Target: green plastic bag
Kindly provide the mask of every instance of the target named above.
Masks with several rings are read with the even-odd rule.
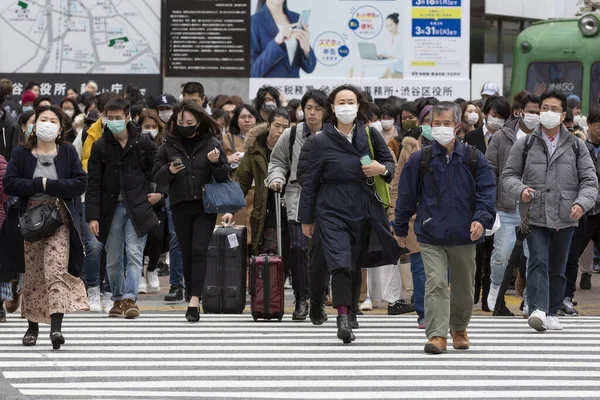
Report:
[[[381,176],[375,176],[374,179],[374,185],[376,193],[379,199],[386,209],[391,207],[391,197],[389,185],[385,182]],[[375,160],[374,150],[373,145],[374,142],[369,130],[369,128],[367,125],[366,130],[369,140],[369,144],[371,159]]]

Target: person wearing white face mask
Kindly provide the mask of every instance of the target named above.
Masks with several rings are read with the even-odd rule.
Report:
[[[490,311],[494,311],[499,291],[508,262],[516,240],[516,233],[515,228],[520,225],[521,219],[518,208],[518,204],[508,191],[508,188],[502,185],[498,185],[496,204],[501,225],[493,237],[494,247],[491,256],[491,282],[487,299],[487,306]],[[529,94],[521,99],[519,107],[522,111],[519,118],[511,120],[500,130],[495,133],[486,153],[486,158],[492,166],[497,182],[502,175],[511,149],[518,139],[530,134],[540,126],[539,105],[539,97],[533,94]],[[514,315],[506,306],[504,302],[494,315],[501,316],[510,316]],[[526,257],[528,254],[526,244],[524,248]]]
[[[464,138],[465,143],[476,147],[484,154],[485,154],[490,141],[494,133],[502,128],[506,121],[510,118],[511,112],[511,107],[507,100],[501,96],[490,96],[485,103],[482,111],[485,117],[485,123],[479,128],[466,134]]]
[[[23,273],[21,293],[21,314],[30,323],[22,342],[24,346],[36,346],[40,323],[50,324],[50,339],[54,349],[59,349],[65,340],[61,332],[64,314],[82,310],[88,307],[84,284],[79,278],[84,256],[84,249],[79,228],[80,218],[80,196],[86,191],[87,177],[74,147],[63,142],[64,126],[64,117],[60,108],[55,106],[41,106],[36,111],[35,128],[25,143],[14,151],[3,180],[4,191],[7,195],[19,197],[18,212],[8,215],[4,223],[7,229],[3,230],[0,246],[4,266],[15,272]],[[18,227],[19,215],[34,212],[33,207],[49,206],[57,211],[63,225],[51,231],[51,235],[39,241],[25,241]]]
[[[298,218],[304,234],[308,237],[316,236],[322,245],[327,266],[332,276],[332,286],[333,304],[338,313],[337,322],[338,328],[337,337],[348,344],[355,338],[352,329],[359,327],[356,318],[361,285],[361,268],[375,267],[397,263],[399,256],[399,250],[390,232],[389,225],[382,200],[385,196],[384,190],[377,190],[377,182],[390,183],[395,169],[393,156],[381,135],[368,133],[365,126],[369,119],[366,113],[364,96],[355,86],[343,85],[333,90],[328,99],[329,123],[324,125],[322,133],[314,137],[303,181]]]
[[[540,126],[529,135],[518,140],[511,150],[501,178],[501,185],[505,186],[513,200],[519,201],[522,214],[531,208],[527,241],[529,252],[527,275],[527,299],[529,315],[528,325],[537,331],[563,330],[556,316],[564,300],[566,278],[565,274],[566,264],[574,231],[583,215],[595,206],[598,192],[598,183],[593,162],[584,142],[570,133],[562,124],[566,116],[567,98],[560,92],[552,91],[541,96],[540,109]]]
[[[425,269],[425,318],[428,341],[424,349],[425,353],[438,354],[446,352],[447,335],[450,328],[454,349],[469,349],[470,343],[466,330],[470,321],[473,307],[476,243],[482,243],[485,229],[491,229],[495,219],[495,208],[496,186],[492,170],[482,153],[456,139],[459,130],[462,112],[457,103],[443,102],[432,107],[432,136],[436,142],[414,153],[404,167],[398,188],[398,199],[395,212],[395,219],[392,223],[399,246],[405,247],[411,217],[417,213],[414,227]],[[428,158],[430,167],[424,176],[420,174],[421,166]],[[451,296],[448,290],[448,275],[450,271]]]

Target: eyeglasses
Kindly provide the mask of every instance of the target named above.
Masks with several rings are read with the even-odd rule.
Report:
[[[542,106],[541,109],[542,112],[546,112],[550,111],[558,113],[562,113],[563,111],[563,109],[558,107]]]

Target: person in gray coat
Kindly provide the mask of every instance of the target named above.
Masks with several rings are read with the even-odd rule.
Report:
[[[290,237],[290,256],[292,276],[292,282],[295,298],[295,310],[292,316],[293,320],[305,320],[308,314],[307,268],[308,264],[308,240],[302,231],[302,226],[298,221],[298,207],[300,199],[301,187],[297,180],[297,171],[301,150],[307,139],[321,130],[323,125],[327,101],[327,94],[319,90],[311,90],[304,95],[301,102],[301,106],[305,116],[305,121],[285,130],[274,148],[269,162],[267,179],[265,181],[265,185],[273,190],[282,189],[285,185],[285,201],[287,209]],[[311,315],[311,320],[317,318],[321,319],[324,312],[322,301],[318,299],[311,299],[311,308],[315,308]]]
[[[520,212],[524,217],[530,208],[530,232],[526,238],[530,255],[528,262],[527,289],[529,312],[528,325],[538,331],[563,330],[556,315],[563,302],[566,284],[565,269],[574,230],[583,215],[594,207],[598,193],[598,183],[593,162],[583,141],[571,134],[561,123],[566,118],[567,98],[560,92],[553,91],[542,95],[540,101],[540,127],[534,130],[530,137],[520,138],[512,148],[500,181],[512,198],[520,201]]]
[[[508,187],[499,184],[497,190],[496,208],[500,223],[500,227],[494,236],[494,249],[491,255],[491,283],[487,301],[489,309],[493,311],[506,268],[516,240],[516,233],[515,228],[520,225],[521,220],[518,208],[518,201],[508,193]],[[540,124],[539,97],[533,94],[529,94],[520,101],[520,117],[507,122],[502,129],[496,132],[491,138],[485,155],[491,166],[498,183],[503,172],[511,150],[517,140],[533,132]],[[515,316],[503,303],[501,309],[496,311],[498,316]],[[528,255],[526,247],[524,254]]]

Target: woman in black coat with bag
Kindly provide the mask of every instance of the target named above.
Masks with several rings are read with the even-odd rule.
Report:
[[[23,272],[21,311],[30,324],[23,340],[23,346],[32,346],[36,344],[39,331],[39,323],[51,323],[50,338],[54,349],[59,349],[65,341],[60,329],[64,314],[88,308],[86,292],[83,281],[79,278],[84,256],[84,249],[79,229],[81,214],[80,196],[86,191],[87,176],[83,169],[75,147],[62,141],[65,130],[63,110],[55,106],[43,106],[36,109],[35,126],[26,143],[14,150],[3,180],[4,191],[7,195],[19,197],[18,206],[10,208],[0,236],[0,254],[4,267],[12,268],[16,272]],[[48,236],[40,240],[23,236],[19,228],[19,215],[34,215],[35,207],[46,206],[56,209],[62,225],[51,230],[45,229]],[[36,225],[33,230],[39,229]]]
[[[345,85],[337,88],[330,94],[328,101],[329,122],[314,139],[303,182],[299,213],[299,220],[303,225],[303,233],[309,237],[317,234],[323,247],[327,266],[332,276],[332,289],[333,305],[337,310],[338,338],[349,344],[355,338],[351,328],[359,327],[354,315],[357,311],[361,284],[361,269],[397,263],[399,256],[399,249],[391,231],[381,198],[375,191],[374,178],[380,175],[386,183],[390,183],[394,173],[394,160],[381,134],[371,127],[367,133],[365,110],[367,103],[360,91],[355,86]],[[371,154],[369,140],[374,150]]]
[[[224,149],[216,138],[222,129],[214,119],[192,101],[185,101],[173,109],[173,114],[166,127],[167,135],[156,156],[154,168],[152,174],[157,185],[168,188],[174,226],[182,254],[184,277],[187,295],[190,299],[186,319],[191,322],[199,322],[199,304],[203,289],[207,268],[207,254],[218,214],[209,214],[205,212],[202,199],[203,187],[213,179],[217,182],[227,182],[229,178],[229,167]]]

